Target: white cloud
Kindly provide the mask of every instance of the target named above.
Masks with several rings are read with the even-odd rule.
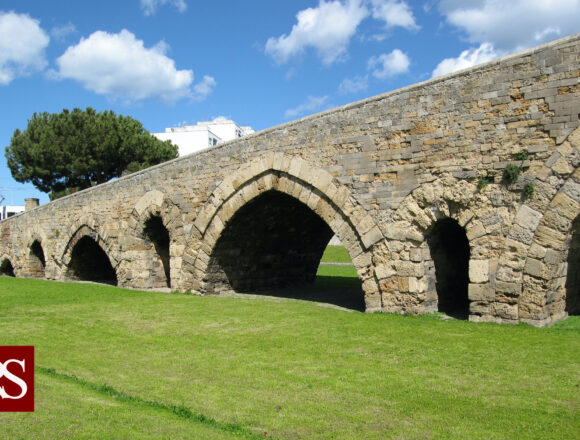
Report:
[[[69,22],[68,24],[60,26],[56,26],[52,28],[50,32],[52,37],[59,41],[63,41],[70,35],[77,33],[77,29],[73,24]]]
[[[469,41],[473,43],[490,43],[498,54],[502,55],[534,46],[571,34],[580,32],[580,0],[469,0],[441,0],[439,7],[440,11],[445,15],[448,23],[464,31]]]
[[[471,67],[478,64],[493,60],[493,59],[498,57],[498,55],[491,44],[487,43],[483,43],[479,48],[471,48],[462,52],[458,58],[448,58],[441,61],[433,72],[432,76],[434,77],[457,71],[463,69]]]
[[[285,113],[285,118],[294,118],[305,113],[310,113],[315,111],[321,108],[328,100],[328,96],[317,97],[309,96],[306,102],[293,109],[288,109]]]
[[[391,0],[371,0],[372,6],[372,15],[375,19],[384,21],[386,28],[391,28],[397,26],[403,27],[408,30],[417,30],[420,28],[416,23],[411,9],[405,1]]]
[[[382,54],[377,57],[371,57],[368,62],[368,69],[372,71],[373,76],[379,79],[383,79],[403,73],[407,72],[409,70],[410,60],[408,56],[399,49],[394,49],[390,54]]]
[[[159,7],[169,3],[177,9],[180,13],[184,13],[187,9],[187,5],[184,0],[141,0],[141,7],[143,10],[145,15],[148,16],[154,15]]]
[[[344,59],[349,42],[361,21],[368,15],[368,9],[358,0],[348,0],[344,2],[337,0],[330,1],[320,0],[318,7],[301,10],[296,16],[297,22],[293,27],[289,35],[283,35],[277,38],[272,37],[267,41],[265,50],[267,54],[271,56],[280,64],[287,62],[290,58],[303,52],[306,47],[312,47],[316,49],[324,64],[328,65],[340,60]]]
[[[81,82],[87,89],[99,94],[103,94],[130,101],[139,101],[150,98],[159,98],[166,101],[172,101],[185,97],[191,96],[190,86],[193,80],[193,72],[189,70],[176,70],[174,61],[165,55],[167,45],[163,42],[152,48],[145,48],[143,42],[136,39],[135,35],[125,29],[116,35],[101,31],[96,32],[86,39],[82,39],[76,46],[71,46],[56,61],[59,68],[58,74],[60,78],[71,79]]]
[[[364,76],[365,77],[357,76],[352,79],[346,78],[340,83],[338,91],[342,94],[347,94],[356,93],[360,91],[366,90],[368,87],[368,75]]]
[[[197,101],[202,101],[206,99],[208,95],[212,93],[214,87],[218,84],[212,76],[205,75],[202,81],[194,85],[193,89],[194,93],[192,98]]]
[[[45,57],[45,48],[48,46],[50,39],[46,33],[39,25],[39,21],[31,18],[28,14],[19,14],[12,12],[0,12],[0,85],[7,85],[15,78],[28,75],[32,72],[43,70],[47,64]]]

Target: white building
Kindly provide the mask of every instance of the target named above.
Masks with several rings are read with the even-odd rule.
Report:
[[[210,121],[199,122],[195,125],[165,128],[165,132],[157,133],[152,133],[152,135],[163,141],[168,140],[179,147],[179,156],[183,156],[206,148],[212,147],[221,143],[245,136],[255,132],[250,126],[239,126],[233,121],[220,117]]]
[[[3,220],[10,217],[25,211],[25,206],[12,206],[0,205],[0,220]]]

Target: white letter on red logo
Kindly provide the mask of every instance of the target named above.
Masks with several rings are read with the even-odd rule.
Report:
[[[4,363],[0,362],[0,379],[4,376],[11,381],[20,387],[21,391],[20,395],[16,396],[11,396],[5,391],[4,387],[0,387],[0,397],[3,399],[19,399],[26,395],[27,391],[27,385],[25,381],[8,371],[7,366],[11,363],[16,363],[20,365],[24,373],[25,371],[25,360],[20,361],[15,359],[9,359]]]

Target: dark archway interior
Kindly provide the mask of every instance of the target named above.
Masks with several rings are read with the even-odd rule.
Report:
[[[46,264],[44,252],[41,243],[36,239],[30,247],[30,252],[28,266],[29,274],[34,277],[42,278],[44,275]]]
[[[38,240],[35,240],[30,249],[31,253],[31,255],[39,261],[43,269],[44,267],[45,269],[46,263],[44,253],[42,246]]]
[[[74,279],[86,281],[91,281],[115,285],[117,285],[117,277],[114,269],[107,255],[95,240],[88,236],[83,236],[75,245],[72,251],[71,258],[68,268],[68,276]]]
[[[450,218],[437,221],[427,239],[432,259],[435,265],[436,287],[438,299],[438,310],[459,319],[467,319],[469,312],[469,305],[468,294],[470,247],[465,231],[456,221]]]
[[[576,315],[580,314],[580,230],[580,217],[577,217],[573,223],[572,232],[572,237],[568,254],[568,264],[566,284],[566,311],[571,315]]]
[[[168,230],[164,225],[161,216],[151,216],[145,223],[144,232],[145,236],[153,243],[156,252],[159,256],[160,262],[163,268],[164,278],[162,281],[167,287],[171,287],[170,268],[170,255],[169,251],[170,245],[170,238]]]
[[[11,263],[8,259],[5,259],[1,262],[0,267],[0,275],[5,276],[15,277],[14,269]]]
[[[315,213],[308,207],[291,196],[273,190],[264,193],[241,208],[227,224],[213,251],[207,273],[206,284],[209,291],[220,292],[231,290],[247,293],[261,293],[269,295],[332,303],[344,307],[364,310],[364,297],[359,280],[347,280],[347,285],[339,285],[341,280],[319,280],[315,283],[318,266],[325,248],[333,234],[329,226]]]

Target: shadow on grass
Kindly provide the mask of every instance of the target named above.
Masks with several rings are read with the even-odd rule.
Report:
[[[364,294],[359,278],[335,276],[321,276],[320,274],[312,285],[274,289],[263,292],[251,292],[260,296],[260,294],[277,297],[324,303],[351,310],[365,312]]]

